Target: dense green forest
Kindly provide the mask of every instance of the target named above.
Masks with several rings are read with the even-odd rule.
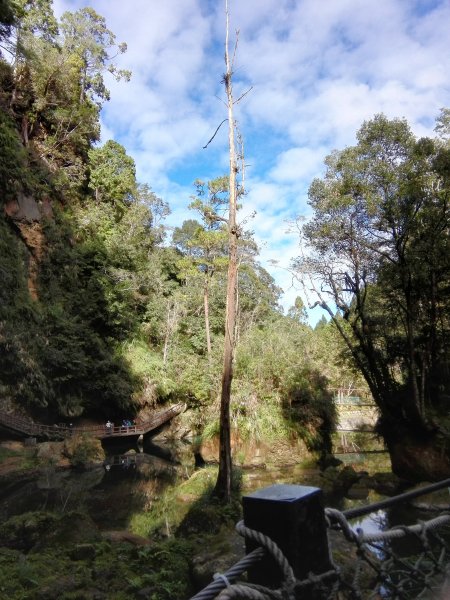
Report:
[[[127,51],[93,9],[85,8],[55,19],[50,0],[0,1],[0,402],[50,420],[83,416],[118,419],[173,401],[186,401],[194,434],[208,436],[217,435],[226,291],[228,178],[219,172],[213,181],[194,181],[189,203],[193,216],[170,232],[163,222],[171,207],[136,179],[135,164],[123,146],[112,140],[100,145],[100,112],[109,95],[104,76],[108,72],[125,84],[131,73],[117,69],[110,56]],[[444,109],[438,119],[435,139],[415,139],[406,122],[378,116],[360,128],[357,145],[327,157],[325,178],[313,182],[309,193],[313,219],[300,227],[304,256],[293,261],[293,271],[331,317],[310,328],[301,298],[285,315],[279,304],[281,291],[258,260],[258,247],[250,232],[243,231],[239,239],[239,284],[236,329],[237,340],[231,412],[234,434],[246,439],[302,438],[309,448],[327,455],[334,423],[332,389],[343,386],[367,387],[381,410],[380,431],[403,473],[413,473],[421,456],[421,473],[437,476],[450,472],[446,422],[450,386],[449,337],[450,270],[449,237],[450,113]],[[398,447],[399,438],[412,447],[406,455]]]
[[[309,196],[314,218],[302,227],[303,245],[310,250],[296,261],[298,273],[307,278],[320,305],[329,313],[380,410],[379,430],[389,449],[393,466],[399,472],[410,477],[446,477],[449,471],[448,416],[450,381],[449,311],[450,305],[450,264],[449,241],[450,111],[442,108],[436,127],[437,137],[416,139],[405,120],[389,120],[381,114],[363,125],[357,133],[357,145],[335,153],[326,158],[326,176],[311,183]]]
[[[2,190],[0,270],[2,280],[0,308],[0,385],[2,400],[44,419],[87,417],[118,419],[172,401],[186,401],[195,434],[214,435],[218,432],[221,364],[223,351],[226,274],[228,258],[226,227],[228,180],[222,173],[210,182],[193,181],[191,198],[186,198],[193,215],[169,234],[163,223],[171,208],[136,178],[134,162],[123,146],[111,140],[99,145],[99,113],[109,94],[104,81],[106,70],[125,80],[131,75],[117,70],[107,56],[127,48],[117,43],[102,17],[89,8],[63,15],[59,24],[54,18],[49,1],[19,3],[2,3],[1,117],[0,176]],[[314,330],[306,324],[306,312],[300,299],[286,317],[278,304],[281,291],[258,261],[258,248],[250,233],[242,232],[239,243],[239,295],[237,317],[237,348],[233,389],[232,423],[241,438],[303,437],[311,448],[328,447],[333,420],[330,388],[342,383],[342,371],[334,364],[341,345],[333,327],[321,322]],[[347,371],[344,382],[356,382],[357,376]]]

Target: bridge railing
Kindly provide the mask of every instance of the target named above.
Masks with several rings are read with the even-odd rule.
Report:
[[[148,419],[129,426],[120,425],[107,428],[106,425],[81,427],[74,427],[65,424],[45,425],[33,422],[32,420],[21,416],[0,411],[0,423],[7,427],[15,430],[32,437],[52,437],[63,438],[68,437],[76,433],[92,435],[93,437],[105,438],[111,435],[120,436],[139,435],[144,434],[151,430],[156,428],[183,411],[185,407],[184,403],[179,403],[167,409],[162,410]]]
[[[342,404],[348,406],[376,406],[376,405],[370,393],[367,389],[359,388],[353,388],[350,387],[346,388],[331,388],[330,391],[332,392],[335,403],[339,405]]]
[[[253,600],[280,600],[287,598],[296,600],[394,598],[409,600],[420,598],[446,599],[450,597],[449,565],[450,561],[450,546],[442,531],[450,535],[450,512],[446,511],[432,519],[373,533],[366,533],[351,526],[350,519],[370,514],[438,490],[450,486],[450,479],[404,493],[377,503],[344,511],[322,507],[321,489],[292,485],[273,485],[243,498],[244,520],[235,528],[245,538],[247,555],[223,574],[215,574],[213,582],[194,596],[190,600],[228,600],[246,598]],[[345,548],[340,546],[338,556],[347,556],[346,564],[337,564],[338,560],[332,551],[337,535],[344,538]],[[407,539],[409,553],[399,549],[398,540]],[[247,572],[247,580],[241,584],[235,581]]]
[[[16,415],[12,415],[7,413],[1,412],[0,418],[0,422],[7,427],[11,428],[31,436],[35,436],[37,437],[54,431],[57,426],[52,426],[36,423],[27,418]]]

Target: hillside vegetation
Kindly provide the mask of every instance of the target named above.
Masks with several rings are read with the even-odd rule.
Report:
[[[6,2],[0,5],[0,399],[4,405],[46,419],[86,417],[121,419],[172,401],[186,401],[192,434],[213,436],[217,434],[229,242],[227,232],[228,178],[219,172],[212,181],[195,181],[187,202],[193,214],[169,234],[163,222],[171,208],[146,185],[137,181],[134,161],[122,145],[111,139],[99,145],[99,114],[109,96],[104,77],[107,72],[125,85],[131,74],[117,67],[110,57],[126,51],[126,44],[118,43],[102,17],[89,7],[63,14],[59,22],[54,18],[50,0]],[[450,475],[448,404],[450,393],[449,345],[450,271],[449,233],[450,111],[443,108],[436,121],[436,137],[416,139],[405,120],[377,115],[357,131],[357,144],[327,156],[325,177],[311,182],[309,195],[312,217],[299,225],[301,256],[293,261],[291,269],[328,315],[312,330],[300,297],[285,315],[279,305],[281,291],[258,260],[258,247],[250,232],[240,225],[237,251],[239,268],[235,368],[232,391],[231,420],[236,438],[272,440],[302,437],[309,448],[328,455],[334,422],[332,390],[338,387],[365,387],[381,410],[378,430],[387,444],[396,474],[409,478],[436,479]]]
[[[228,251],[223,221],[210,218],[214,211],[225,211],[228,194],[228,179],[220,174],[211,182],[194,181],[191,202],[192,218],[179,225],[170,240],[163,222],[171,208],[136,178],[134,162],[124,147],[112,139],[99,146],[99,114],[109,95],[104,80],[106,69],[125,84],[131,73],[117,70],[108,56],[126,50],[126,44],[118,44],[102,17],[89,8],[64,14],[58,23],[47,0],[36,6],[32,3],[2,4],[3,54],[0,58],[0,279],[0,393],[2,405],[51,422],[82,417],[122,419],[167,402],[185,400],[193,434],[213,436],[218,431],[218,400],[223,344],[226,274]],[[311,449],[327,450],[334,419],[330,388],[341,383],[341,369],[335,366],[341,345],[333,327],[323,322],[314,330],[306,324],[306,313],[300,298],[286,317],[279,306],[280,290],[258,260],[258,248],[250,233],[243,232],[240,241],[239,301],[237,319],[238,342],[233,390],[232,422],[241,439],[288,439],[301,435]],[[351,373],[345,379],[352,382],[358,378]]]

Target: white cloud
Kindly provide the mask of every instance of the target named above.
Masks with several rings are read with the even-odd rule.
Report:
[[[270,171],[269,175],[274,181],[295,183],[301,180],[311,180],[321,172],[323,163],[323,158],[326,152],[326,148],[322,147],[316,148],[298,147],[294,147],[278,155],[276,166]]]
[[[403,0],[344,0],[325,2],[314,0],[259,0],[257,4],[248,1],[230,0],[231,36],[240,28],[234,79],[237,96],[253,84],[253,91],[236,107],[236,114],[246,135],[247,190],[244,213],[258,212],[250,224],[263,247],[262,257],[267,267],[269,260],[280,260],[278,268],[270,268],[281,285],[290,288],[290,277],[286,270],[290,257],[297,254],[295,237],[284,235],[287,220],[297,213],[307,213],[306,196],[310,180],[322,171],[323,159],[331,150],[355,143],[355,133],[363,121],[382,111],[390,117],[406,117],[417,135],[431,134],[433,120],[442,106],[450,106],[450,61],[448,27],[450,20],[450,4],[445,0],[407,2]],[[224,97],[220,81],[223,73],[224,23],[223,4],[204,0],[135,0],[122,2],[107,0],[54,0],[57,14],[89,4],[104,18],[118,40],[128,42],[128,52],[118,58],[121,67],[133,70],[131,83],[108,81],[112,101],[105,106],[102,117],[103,139],[114,136],[136,160],[138,176],[173,206],[172,224],[190,216],[186,209],[192,189],[188,184],[198,177],[208,179],[224,173],[227,167],[227,144],[225,124],[206,151],[202,148],[226,114],[225,106],[214,96]],[[292,288],[286,303],[292,303]]]

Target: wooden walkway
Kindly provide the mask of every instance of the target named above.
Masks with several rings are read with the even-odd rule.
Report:
[[[87,434],[100,439],[105,439],[145,435],[154,430],[171,419],[184,411],[186,406],[185,404],[179,403],[156,413],[149,419],[130,426],[115,426],[108,428],[105,426],[81,427],[71,427],[65,424],[51,425],[45,425],[34,422],[28,418],[0,411],[0,425],[17,433],[32,437],[48,439],[63,439],[76,434]]]

